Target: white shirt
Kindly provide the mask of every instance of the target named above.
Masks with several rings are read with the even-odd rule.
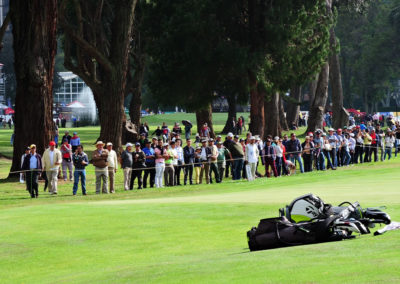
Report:
[[[49,150],[50,164],[50,165],[54,165],[54,151]]]
[[[184,162],[183,149],[181,146],[175,148],[178,158],[178,161],[181,161],[182,163]]]
[[[108,166],[109,167],[113,168],[118,169],[117,155],[115,151],[114,150],[110,150],[112,151],[109,151],[108,160],[107,158]]]
[[[206,148],[204,147],[203,146],[201,152],[200,157],[202,161],[208,160],[207,159]]]
[[[257,163],[258,161],[259,155],[258,148],[256,144],[247,144],[246,147],[246,160],[250,163]]]
[[[356,150],[355,149],[356,142],[355,139],[351,137],[348,141],[349,141],[349,149],[352,151]]]
[[[275,147],[276,156],[281,158],[282,156],[283,158],[283,148],[282,150],[281,146],[277,145]]]
[[[172,164],[174,165],[178,165],[178,159],[174,157],[177,156],[178,156],[177,151],[177,149],[175,148],[170,148],[170,150],[173,154],[174,158],[173,156]]]
[[[385,146],[389,148],[392,148],[393,147],[395,142],[395,138],[392,136],[386,136],[385,139]]]

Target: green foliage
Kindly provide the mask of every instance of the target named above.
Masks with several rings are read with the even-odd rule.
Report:
[[[254,73],[261,88],[268,90],[286,91],[291,85],[304,83],[320,70],[321,65],[327,60],[329,47],[329,31],[334,19],[327,13],[325,0],[296,2],[291,0],[273,1],[233,1],[229,0],[207,1],[202,0],[174,1],[151,1],[147,26],[152,41],[149,51],[152,57],[149,85],[151,91],[162,104],[172,104],[184,106],[191,111],[205,106],[213,100],[214,91],[230,94],[248,94],[248,72]]]
[[[395,26],[390,20],[390,16],[394,6],[400,2],[397,0],[389,1],[375,1],[370,4],[364,14],[355,14],[342,10],[339,17],[336,31],[337,36],[341,39],[341,64],[343,75],[343,84],[345,96],[348,105],[356,107],[361,107],[361,99],[364,99],[364,109],[368,107],[368,103],[373,104],[379,101],[392,91],[400,75],[399,53],[398,47],[400,43],[398,33]]]

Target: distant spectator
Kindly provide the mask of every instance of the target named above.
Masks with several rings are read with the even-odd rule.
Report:
[[[82,145],[78,145],[73,155],[73,163],[75,167],[74,174],[74,176],[73,195],[76,195],[77,193],[79,182],[79,177],[81,180],[81,184],[82,194],[86,196],[86,171],[85,169],[88,164],[89,163],[87,154],[83,151],[83,147]]]
[[[53,140],[49,144],[49,148],[45,150],[42,160],[43,164],[44,172],[45,170],[46,174],[50,186],[49,187],[49,193],[52,194],[57,194],[57,185],[59,168],[63,160],[61,152],[57,149],[55,148],[56,144]]]
[[[32,144],[30,147],[30,154],[26,155],[22,166],[22,170],[25,171],[25,175],[26,185],[27,190],[30,194],[31,198],[38,198],[38,178],[43,167],[42,166],[42,161],[41,156],[37,153],[36,152],[36,145]]]
[[[70,140],[70,143],[72,147],[72,152],[75,152],[78,146],[82,144],[81,143],[80,139],[77,134],[77,132],[73,132],[73,135]]]
[[[61,142],[63,143],[64,140],[67,139],[69,145],[71,141],[71,137],[72,138],[69,134],[69,131],[65,131],[65,135],[62,137]]]
[[[104,148],[105,144],[101,141],[96,142],[96,150],[93,152],[92,157],[92,161],[95,168],[96,184],[96,194],[100,194],[101,189],[103,194],[108,194],[108,162],[107,164],[108,156],[109,152],[105,149]]]
[[[107,160],[108,170],[109,193],[115,193],[115,173],[117,172],[118,168],[118,161],[116,152],[113,149],[113,144],[110,142],[107,143],[108,156]]]
[[[72,146],[69,144],[67,139],[64,139],[63,142],[62,147],[61,145],[60,150],[62,154],[62,169],[63,177],[64,181],[67,181],[68,176],[67,175],[67,169],[69,172],[69,180],[72,181],[72,172],[73,168],[72,159]]]
[[[132,146],[134,146],[130,143],[126,143],[126,150],[121,153],[120,160],[121,168],[123,169],[124,177],[124,187],[125,191],[129,190],[130,189],[130,185],[132,170],[133,161],[132,154]]]

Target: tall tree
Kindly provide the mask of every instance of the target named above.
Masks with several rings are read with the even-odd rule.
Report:
[[[53,88],[53,79],[55,58],[57,43],[56,39],[57,17],[57,0],[34,0],[30,1],[20,0],[10,0],[10,8],[13,38],[13,46],[15,57],[14,65],[17,83],[15,105],[15,135],[13,147],[13,162],[11,167],[11,171],[20,170],[21,162],[20,158],[28,145],[32,143],[36,144],[38,152],[42,154],[49,142],[53,137],[53,123],[52,116],[53,98],[52,94]]]
[[[287,112],[286,119],[287,123],[290,127],[293,125],[298,125],[298,121],[300,109],[300,105],[301,91],[302,90],[301,86],[297,85],[290,87],[290,96],[291,100],[287,102]]]
[[[98,110],[100,124],[101,128],[99,140],[110,142],[117,148],[121,145],[122,129],[123,122],[125,121],[124,102],[129,61],[129,55],[134,19],[134,13],[137,0],[100,1],[90,0],[61,0],[60,23],[64,33],[64,63],[65,67],[81,77],[92,90]]]

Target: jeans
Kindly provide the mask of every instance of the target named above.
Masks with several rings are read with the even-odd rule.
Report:
[[[219,173],[218,169],[217,164],[215,161],[214,163],[210,163],[210,169],[209,173],[210,183],[212,183],[212,174],[214,171],[214,175],[215,177],[216,183],[219,183],[220,181]]]
[[[392,155],[392,148],[390,147],[386,147],[385,150],[384,159],[383,157],[384,161],[386,159],[386,155],[388,155],[388,160],[390,160]]]
[[[293,163],[295,163],[295,159],[299,164],[301,173],[304,173],[304,170],[302,160],[300,155],[296,154],[294,155],[290,155],[290,161]]]
[[[81,178],[81,184],[82,192],[85,196],[86,192],[86,173],[85,169],[75,169],[74,174],[74,178],[73,193],[74,195],[77,193],[79,181],[79,178]]]
[[[325,170],[325,157],[324,152],[321,151],[316,157],[316,166],[317,170]]]
[[[244,162],[243,158],[236,158],[233,162],[233,180],[240,180]]]
[[[351,160],[351,156],[349,152],[349,151],[342,150],[344,157],[344,165],[348,166],[349,165]]]
[[[188,164],[184,166],[184,182],[185,186],[187,183],[188,178],[191,185],[192,183],[193,185],[193,166],[194,168],[193,164]]]

